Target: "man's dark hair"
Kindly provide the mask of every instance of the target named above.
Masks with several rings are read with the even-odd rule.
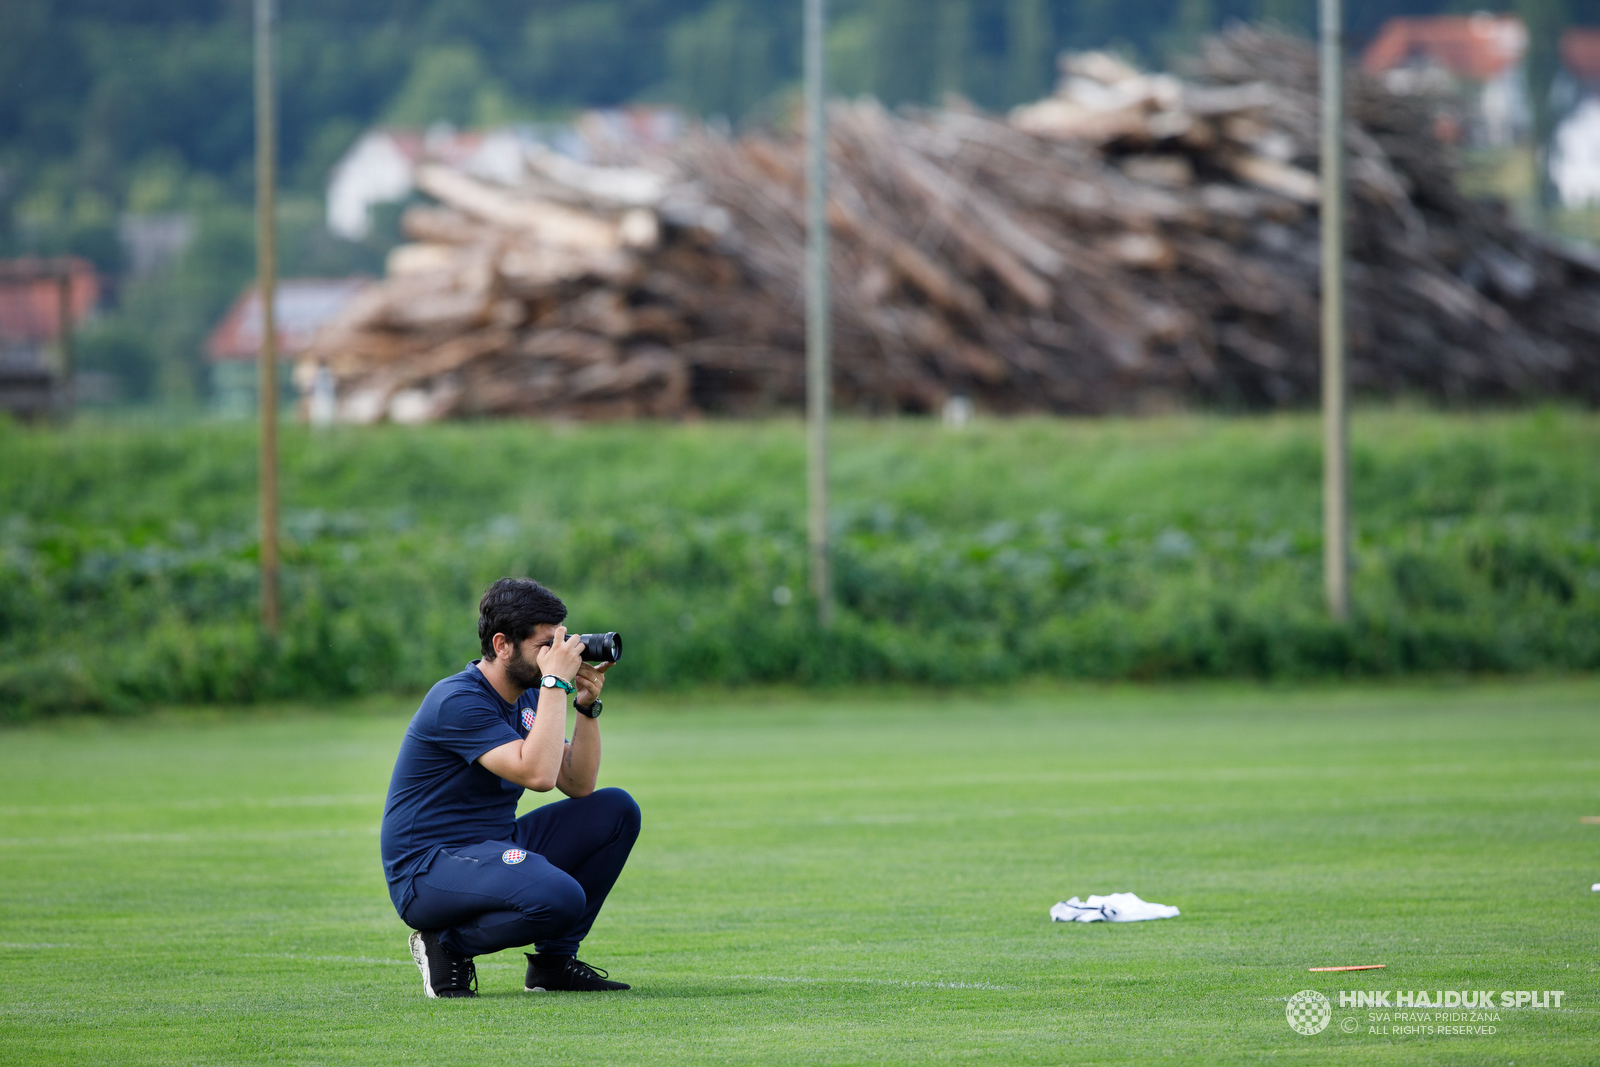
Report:
[[[514,644],[519,644],[532,634],[537,625],[544,623],[558,624],[564,621],[568,609],[557,596],[538,582],[528,578],[500,578],[487,588],[480,601],[479,634],[481,648],[485,659],[495,658],[493,638],[496,633],[503,633]]]

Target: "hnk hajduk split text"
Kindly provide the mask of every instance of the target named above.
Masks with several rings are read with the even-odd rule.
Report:
[[[1493,990],[1347,991],[1340,990],[1339,1007],[1376,1008],[1518,1008],[1559,1008],[1566,991],[1504,990],[1497,993]]]

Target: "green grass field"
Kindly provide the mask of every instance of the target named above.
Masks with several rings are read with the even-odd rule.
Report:
[[[0,1063],[169,1063],[1198,1063],[1593,1064],[1599,1056],[1600,827],[1578,821],[1600,811],[1600,680],[1567,681],[1353,688],[1026,688],[995,696],[852,690],[837,695],[719,694],[702,701],[620,694],[607,711],[604,783],[631,789],[645,810],[644,835],[582,955],[636,986],[620,995],[522,994],[520,955],[482,958],[478,1001],[425,1001],[383,886],[376,841],[383,789],[410,706],[389,697],[341,710],[184,713],[121,721],[68,720],[0,733]],[[1335,997],[1338,989],[1563,989],[1562,1009],[1500,1009],[1494,1035],[1402,1037],[1369,1034],[1364,1012],[1337,1010],[1327,1031],[1303,1037],[1285,1023],[1285,998],[1306,987]],[[1183,908],[1180,919],[1129,925],[1050,924],[1045,913],[1059,898],[1121,889]],[[1387,963],[1385,972],[1318,976],[1309,966]]]
[[[507,573],[535,576],[562,594],[578,627],[627,631],[631,671],[617,686],[649,693],[704,684],[994,683],[1022,674],[1059,680],[1332,679],[1455,672],[1529,673],[1600,670],[1600,415],[1564,410],[1450,414],[1396,408],[1359,412],[1353,423],[1354,565],[1350,624],[1334,625],[1322,607],[1319,423],[1314,416],[981,420],[957,434],[928,419],[843,420],[832,431],[835,633],[820,635],[807,594],[803,431],[798,421],[553,425],[521,421],[286,431],[283,441],[284,628],[276,641],[259,631],[254,428],[247,423],[171,426],[88,422],[57,431],[0,427],[0,721],[158,705],[342,699],[374,689],[417,692],[468,657],[482,588]]]

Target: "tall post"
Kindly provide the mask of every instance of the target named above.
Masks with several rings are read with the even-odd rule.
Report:
[[[58,286],[58,371],[60,378],[60,415],[69,419],[74,411],[76,397],[75,378],[73,283],[74,278],[71,260],[64,258],[59,261]]]
[[[807,182],[806,311],[809,578],[818,609],[818,625],[825,629],[832,624],[833,607],[828,537],[828,428],[831,381],[831,349],[829,286],[830,264],[827,210],[827,140],[824,51],[825,0],[804,0],[804,96],[807,138],[806,178]]]
[[[1345,198],[1343,76],[1343,36],[1341,0],[1321,0],[1321,87],[1322,109],[1321,166],[1322,401],[1324,457],[1323,500],[1324,568],[1326,598],[1331,617],[1342,622],[1348,617],[1349,593],[1348,431],[1345,320]]]
[[[279,630],[278,574],[278,463],[277,434],[278,390],[275,311],[276,268],[275,227],[276,126],[274,92],[272,38],[274,17],[272,0],[254,0],[255,30],[257,296],[261,314],[261,340],[258,355],[258,411],[260,420],[259,465],[260,593],[263,628],[275,637]]]

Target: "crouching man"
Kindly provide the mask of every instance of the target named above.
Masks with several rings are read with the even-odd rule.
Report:
[[[381,849],[391,897],[402,920],[413,929],[409,943],[429,998],[476,996],[475,956],[531,944],[524,988],[529,991],[598,991],[630,988],[576,959],[577,950],[616,881],[640,831],[640,809],[626,791],[595,788],[602,751],[598,726],[605,670],[581,662],[582,642],[562,625],[567,609],[555,595],[534,580],[505,578],[491,584],[480,602],[479,634],[483,657],[431,688],[406,731],[393,772],[382,823]],[[514,817],[523,789],[547,792],[554,787],[569,798]],[[578,714],[570,742],[564,740],[567,696],[573,696]]]

